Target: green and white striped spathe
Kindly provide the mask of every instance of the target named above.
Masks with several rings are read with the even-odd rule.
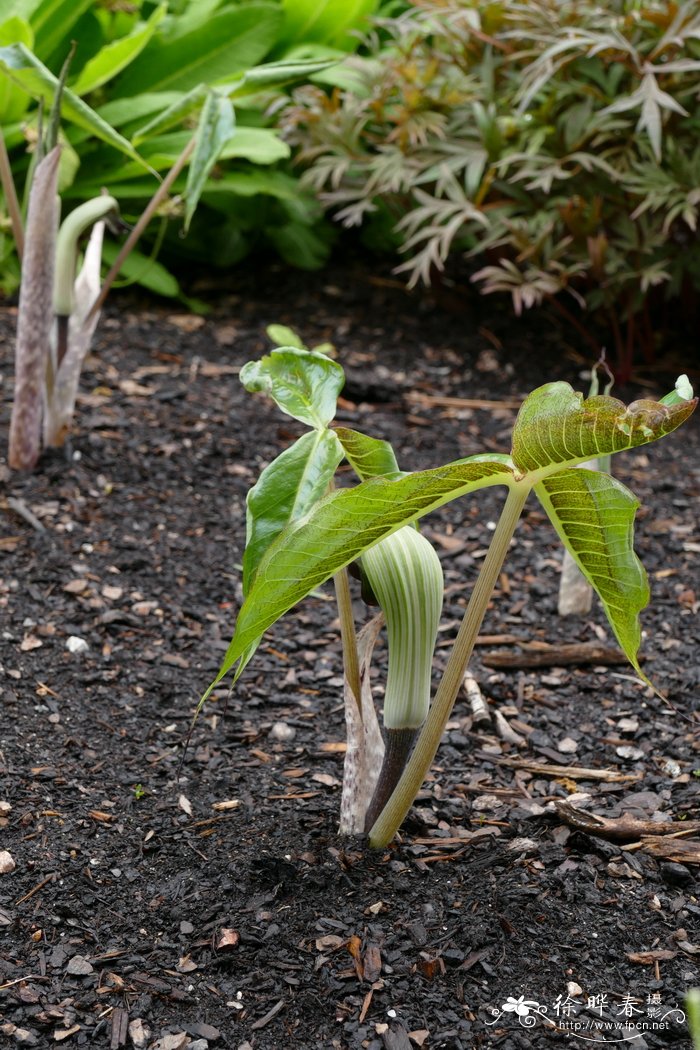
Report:
[[[384,705],[384,723],[387,729],[418,728],[423,722],[429,709],[432,661],[442,608],[444,581],[438,556],[428,540],[411,526],[405,526],[363,554],[362,565],[375,596],[385,614],[388,636],[389,662]]]

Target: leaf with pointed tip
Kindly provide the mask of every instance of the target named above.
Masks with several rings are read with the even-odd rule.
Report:
[[[318,73],[322,72],[338,63],[338,58],[310,59],[286,60],[258,65],[246,71],[240,79],[224,83],[220,86],[233,98],[238,99],[300,80],[306,80]]]
[[[646,681],[640,669],[637,656],[641,638],[639,614],[649,603],[649,589],[646,573],[633,548],[634,520],[639,501],[623,484],[607,474],[580,468],[570,468],[549,476],[535,486],[535,492],[563,543],[600,598],[611,626],[623,650],[637,673]]]
[[[289,523],[305,515],[327,492],[328,486],[343,455],[343,450],[334,432],[326,429],[309,431],[283,452],[263,470],[256,484],[249,492],[247,498],[247,529],[246,546],[243,561],[243,590],[246,595],[253,584],[257,568],[265,552],[272,542]]]
[[[147,139],[161,134],[182,121],[192,112],[199,107],[208,95],[206,84],[198,84],[186,93],[161,92],[151,93],[144,97],[155,99],[159,97],[167,98],[174,95],[171,102],[157,113],[157,115],[135,132],[133,138],[135,144],[139,144]]]
[[[352,489],[337,490],[315,505],[309,514],[286,527],[270,545],[260,563],[252,586],[241,609],[233,636],[213,688],[246,653],[251,645],[290,608],[341,569],[384,538],[428,512],[466,493],[489,486],[513,484],[513,472],[507,465],[481,456],[476,463],[468,461],[411,474],[397,480],[379,477],[364,482]]]
[[[345,379],[342,367],[323,354],[288,347],[276,349],[258,361],[249,362],[241,369],[240,380],[249,392],[266,392],[284,413],[316,429],[324,429],[335,415],[337,398],[344,384]]]
[[[35,98],[43,99],[47,106],[51,105],[55,97],[59,82],[52,72],[44,66],[23,44],[20,43],[0,48],[0,72]],[[81,99],[65,87],[62,94],[61,112],[66,119],[125,154],[149,170],[149,166],[132,146],[130,142],[116,131]]]
[[[343,428],[336,428],[335,432],[342,446],[346,457],[357,474],[362,480],[385,475],[394,475],[400,472],[393,448],[388,441],[373,438],[351,429]]]
[[[167,13],[167,3],[161,3],[153,12],[147,22],[139,23],[130,33],[103,46],[98,53],[85,64],[77,79],[71,86],[76,95],[85,95],[111,80],[127,67],[146,46],[153,36],[158,26]]]
[[[223,149],[234,134],[235,126],[235,117],[233,105],[230,99],[211,90],[207,95],[200,115],[196,133],[196,143],[188,171],[185,199],[186,203],[184,222],[184,231],[188,230],[200,197],[212,168],[221,155]]]
[[[545,476],[569,465],[639,446],[657,440],[677,428],[694,410],[697,400],[683,400],[671,405],[644,399],[627,405],[615,398],[599,395],[585,399],[567,383],[556,382],[544,385],[530,394],[520,408],[513,432],[512,457],[516,469],[524,475],[535,471]]]

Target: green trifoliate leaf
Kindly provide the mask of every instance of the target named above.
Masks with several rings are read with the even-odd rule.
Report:
[[[384,701],[384,724],[387,729],[419,728],[427,716],[430,699],[432,661],[443,602],[444,580],[439,558],[429,541],[412,527],[405,526],[364,553],[362,564],[373,591],[385,615],[387,625],[389,662]]]
[[[314,430],[304,435],[263,470],[257,483],[249,492],[247,498],[247,537],[243,563],[243,591],[247,594],[253,582],[260,560],[271,543],[288,524],[306,514],[327,492],[328,486],[343,455],[343,450],[334,432],[329,430]]]
[[[211,90],[206,96],[197,127],[194,151],[188,170],[185,198],[186,202],[184,222],[184,230],[187,231],[210,173],[225,147],[234,134],[235,128],[235,116],[232,102],[227,97]]]
[[[395,454],[393,449],[389,442],[373,438],[351,429],[343,428],[336,428],[335,432],[343,448],[346,458],[360,478],[364,480],[374,477],[398,474],[399,470]]]
[[[249,392],[266,392],[282,411],[309,426],[319,429],[325,428],[335,416],[337,398],[345,382],[343,368],[322,354],[289,347],[278,349],[258,361],[249,362],[241,369],[240,380]]]
[[[530,394],[521,407],[513,432],[512,458],[517,470],[524,474],[534,472],[551,473],[562,467],[649,443],[673,431],[693,412],[697,400],[683,400],[670,404],[643,399],[626,406],[620,400],[607,396],[596,396],[586,399],[566,382],[545,384]]]
[[[639,614],[649,603],[649,589],[646,573],[633,548],[634,520],[639,501],[622,483],[602,472],[580,468],[565,470],[547,477],[535,487],[535,492],[565,546],[600,598],[611,626],[623,650],[639,675],[646,681],[640,669],[637,656],[641,638]]]
[[[317,504],[308,515],[286,527],[270,545],[260,563],[252,586],[240,611],[235,632],[215,684],[224,677],[257,639],[288,610],[318,586],[374,545],[404,525],[459,496],[484,487],[513,484],[513,472],[506,464],[478,456],[478,461],[469,461],[411,474],[397,480],[374,478],[350,489],[336,491]]]

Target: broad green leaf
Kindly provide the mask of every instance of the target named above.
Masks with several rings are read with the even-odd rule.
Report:
[[[354,49],[358,40],[351,32],[367,30],[369,17],[377,6],[376,0],[283,0],[285,19],[280,45],[287,48],[302,42],[317,42],[331,45],[348,50]]]
[[[273,129],[239,128],[234,130],[221,148],[218,159],[223,160],[239,158],[249,160],[253,163],[267,165],[288,158],[291,148],[279,138]],[[191,138],[191,132],[183,131],[160,136],[144,141],[142,145],[142,155],[152,169],[156,171],[168,170],[184,149]],[[111,179],[122,180],[138,176],[142,173],[138,165],[128,163],[111,172]],[[207,190],[216,190],[215,183],[207,183]],[[229,99],[223,99],[224,103],[231,105]]]
[[[70,0],[70,4],[64,0],[44,0],[35,6],[30,21],[35,34],[35,48],[38,55],[47,59],[62,45],[63,52],[57,56],[61,64],[67,56],[71,45],[71,29],[83,14],[91,7],[94,0]]]
[[[136,95],[144,91],[180,90],[188,91],[201,83],[212,85],[256,65],[265,55],[276,40],[282,17],[276,5],[268,3],[250,3],[240,7],[230,8],[217,12],[208,20],[192,31],[167,42],[157,35],[124,74],[119,89],[125,94]]]
[[[290,347],[277,349],[257,361],[248,362],[240,371],[240,380],[249,392],[266,392],[283,412],[313,428],[324,429],[335,415],[337,398],[345,382],[343,368],[323,354]]]
[[[58,79],[22,43],[0,48],[0,71],[35,98],[43,99],[47,107],[51,107],[58,84]],[[65,88],[62,95],[61,113],[65,118],[122,152],[147,169],[148,165],[140,156],[128,140],[115,131],[106,121],[70,90]]]
[[[535,486],[535,491],[559,536],[585,577],[598,593],[611,626],[621,646],[637,673],[641,675],[637,655],[641,638],[639,614],[649,602],[649,590],[646,573],[633,548],[634,520],[639,501],[623,484],[605,473],[579,468],[565,470],[551,475]]]
[[[233,105],[229,99],[211,90],[207,95],[200,116],[196,132],[196,141],[193,154],[188,169],[185,197],[186,203],[185,207],[184,230],[187,232],[205,184],[212,169],[219,158],[225,145],[234,134],[235,126],[235,118]]]
[[[157,259],[152,259],[136,250],[133,250],[123,264],[119,275],[129,283],[137,283],[158,295],[170,298],[176,298],[180,296],[180,289],[176,279]],[[111,241],[105,241],[103,247],[103,259],[110,266],[116,259],[120,246]]]
[[[220,681],[264,632],[300,600],[365,551],[398,529],[461,495],[489,486],[513,484],[513,474],[507,465],[480,457],[479,462],[466,462],[410,474],[397,480],[374,478],[350,489],[337,490],[320,502],[303,518],[287,526],[270,545],[259,565],[252,587],[241,609],[234,634],[216,681]]]
[[[139,25],[129,34],[106,45],[84,66],[77,79],[71,86],[76,95],[84,95],[109,81],[129,65],[143,50],[149,42],[167,12],[167,4],[163,3],[154,10],[147,22]]]
[[[256,571],[262,557],[272,542],[289,523],[305,515],[328,492],[328,486],[343,455],[343,451],[334,432],[330,430],[315,430],[305,434],[264,469],[255,485],[249,492],[247,498],[247,529],[246,546],[243,561],[243,592],[247,595],[254,580]]]
[[[529,395],[521,407],[513,431],[512,456],[516,469],[524,474],[531,472],[551,473],[558,468],[639,446],[660,438],[676,429],[694,411],[696,400],[683,400],[671,405],[645,399],[634,402],[627,406],[616,398],[600,395],[585,399],[567,383],[557,382],[544,385]]]
[[[7,77],[3,77],[0,81],[0,124],[4,129],[8,124],[20,119],[28,107],[30,100],[26,93],[17,86]],[[26,47],[31,48],[33,44],[33,33],[29,24],[22,18],[14,16],[4,21],[0,26],[0,47],[22,42]]]
[[[0,23],[15,17],[20,18],[25,21],[29,21],[42,0],[0,0]]]
[[[336,428],[336,433],[345,453],[346,458],[360,478],[364,480],[374,477],[397,474],[399,470],[394,451],[390,443],[384,440],[372,438],[354,430],[345,428]]]

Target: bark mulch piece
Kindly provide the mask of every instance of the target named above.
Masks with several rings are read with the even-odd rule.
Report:
[[[520,396],[549,378],[578,379],[583,360],[546,323],[510,322],[503,308],[482,304],[479,320],[447,316],[428,301],[350,272],[313,279],[279,272],[266,276],[266,294],[221,295],[208,318],[116,298],[102,321],[85,374],[72,447],[47,456],[32,476],[2,474],[0,505],[0,703],[0,985],[2,1046],[190,1048],[520,1048],[583,1044],[581,1036],[638,1047],[688,1047],[688,1035],[674,1010],[700,978],[698,839],[673,835],[700,818],[700,745],[697,735],[700,445],[697,420],[666,441],[616,458],[614,471],[642,497],[636,546],[650,574],[653,604],[644,615],[646,672],[670,698],[667,705],[622,667],[587,661],[532,668],[526,658],[547,645],[605,652],[615,645],[599,608],[581,621],[556,617],[560,552],[535,500],[527,508],[486,621],[473,668],[491,717],[474,719],[465,697],[457,704],[436,764],[396,844],[374,854],[335,835],[343,755],[341,654],[329,587],[269,632],[232,697],[220,688],[196,724],[181,770],[183,747],[197,698],[217,671],[239,605],[245,492],[263,466],[298,433],[295,423],[239,388],[240,364],[266,350],[265,324],[292,324],[309,343],[333,339],[349,375],[340,418],[393,441],[402,467],[425,467],[486,449],[504,449]],[[434,513],[425,523],[444,560],[448,593],[436,664],[443,665],[498,510],[500,494],[494,489]],[[0,314],[4,349],[2,435],[9,418],[14,311]],[[597,834],[598,827],[641,829],[640,836]],[[668,384],[653,379],[643,392],[660,396]],[[493,668],[493,651],[516,658]]]

